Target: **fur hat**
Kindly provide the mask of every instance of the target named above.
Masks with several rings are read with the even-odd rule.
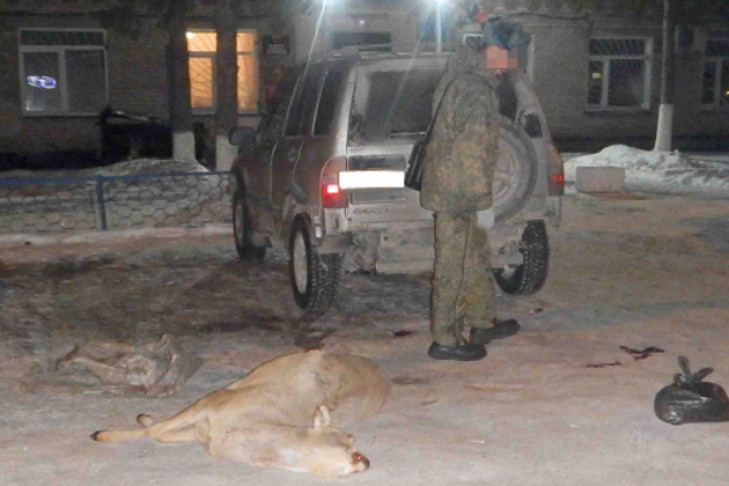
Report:
[[[485,47],[489,45],[494,45],[506,50],[511,50],[520,46],[531,43],[531,34],[524,31],[521,23],[499,17],[490,17],[482,26],[481,46]]]
[[[459,24],[474,23],[480,24],[482,33],[481,38],[471,37],[467,40],[467,44],[471,47],[477,50],[481,50],[491,44],[506,50],[511,50],[519,46],[527,44],[531,42],[531,34],[524,31],[521,23],[512,20],[508,20],[498,16],[490,17],[488,13],[482,10],[473,2],[467,10],[465,17]]]

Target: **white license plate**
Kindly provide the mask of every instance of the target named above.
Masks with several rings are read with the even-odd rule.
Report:
[[[353,189],[397,188],[404,188],[404,171],[364,170],[361,171],[343,171],[339,172],[339,187],[344,190]]]

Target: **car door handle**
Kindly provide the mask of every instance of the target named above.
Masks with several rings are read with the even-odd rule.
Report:
[[[296,148],[291,148],[287,154],[287,159],[289,162],[293,162],[297,160],[298,154],[298,149]]]

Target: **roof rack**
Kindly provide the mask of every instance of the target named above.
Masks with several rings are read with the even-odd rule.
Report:
[[[409,50],[405,49],[395,51],[392,44],[373,44],[357,46],[347,46],[332,50],[317,53],[311,57],[311,62],[325,61],[331,59],[341,59],[355,62],[361,59],[369,59],[386,58],[419,56],[428,57],[446,56],[450,54],[450,49],[441,53],[437,53],[430,49],[430,44],[421,43]],[[299,64],[306,64],[305,59]]]

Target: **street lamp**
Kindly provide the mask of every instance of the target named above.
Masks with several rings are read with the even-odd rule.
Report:
[[[436,13],[435,18],[436,26],[435,24],[436,44],[436,53],[442,53],[442,20],[441,15],[442,5],[446,0],[434,0]]]

